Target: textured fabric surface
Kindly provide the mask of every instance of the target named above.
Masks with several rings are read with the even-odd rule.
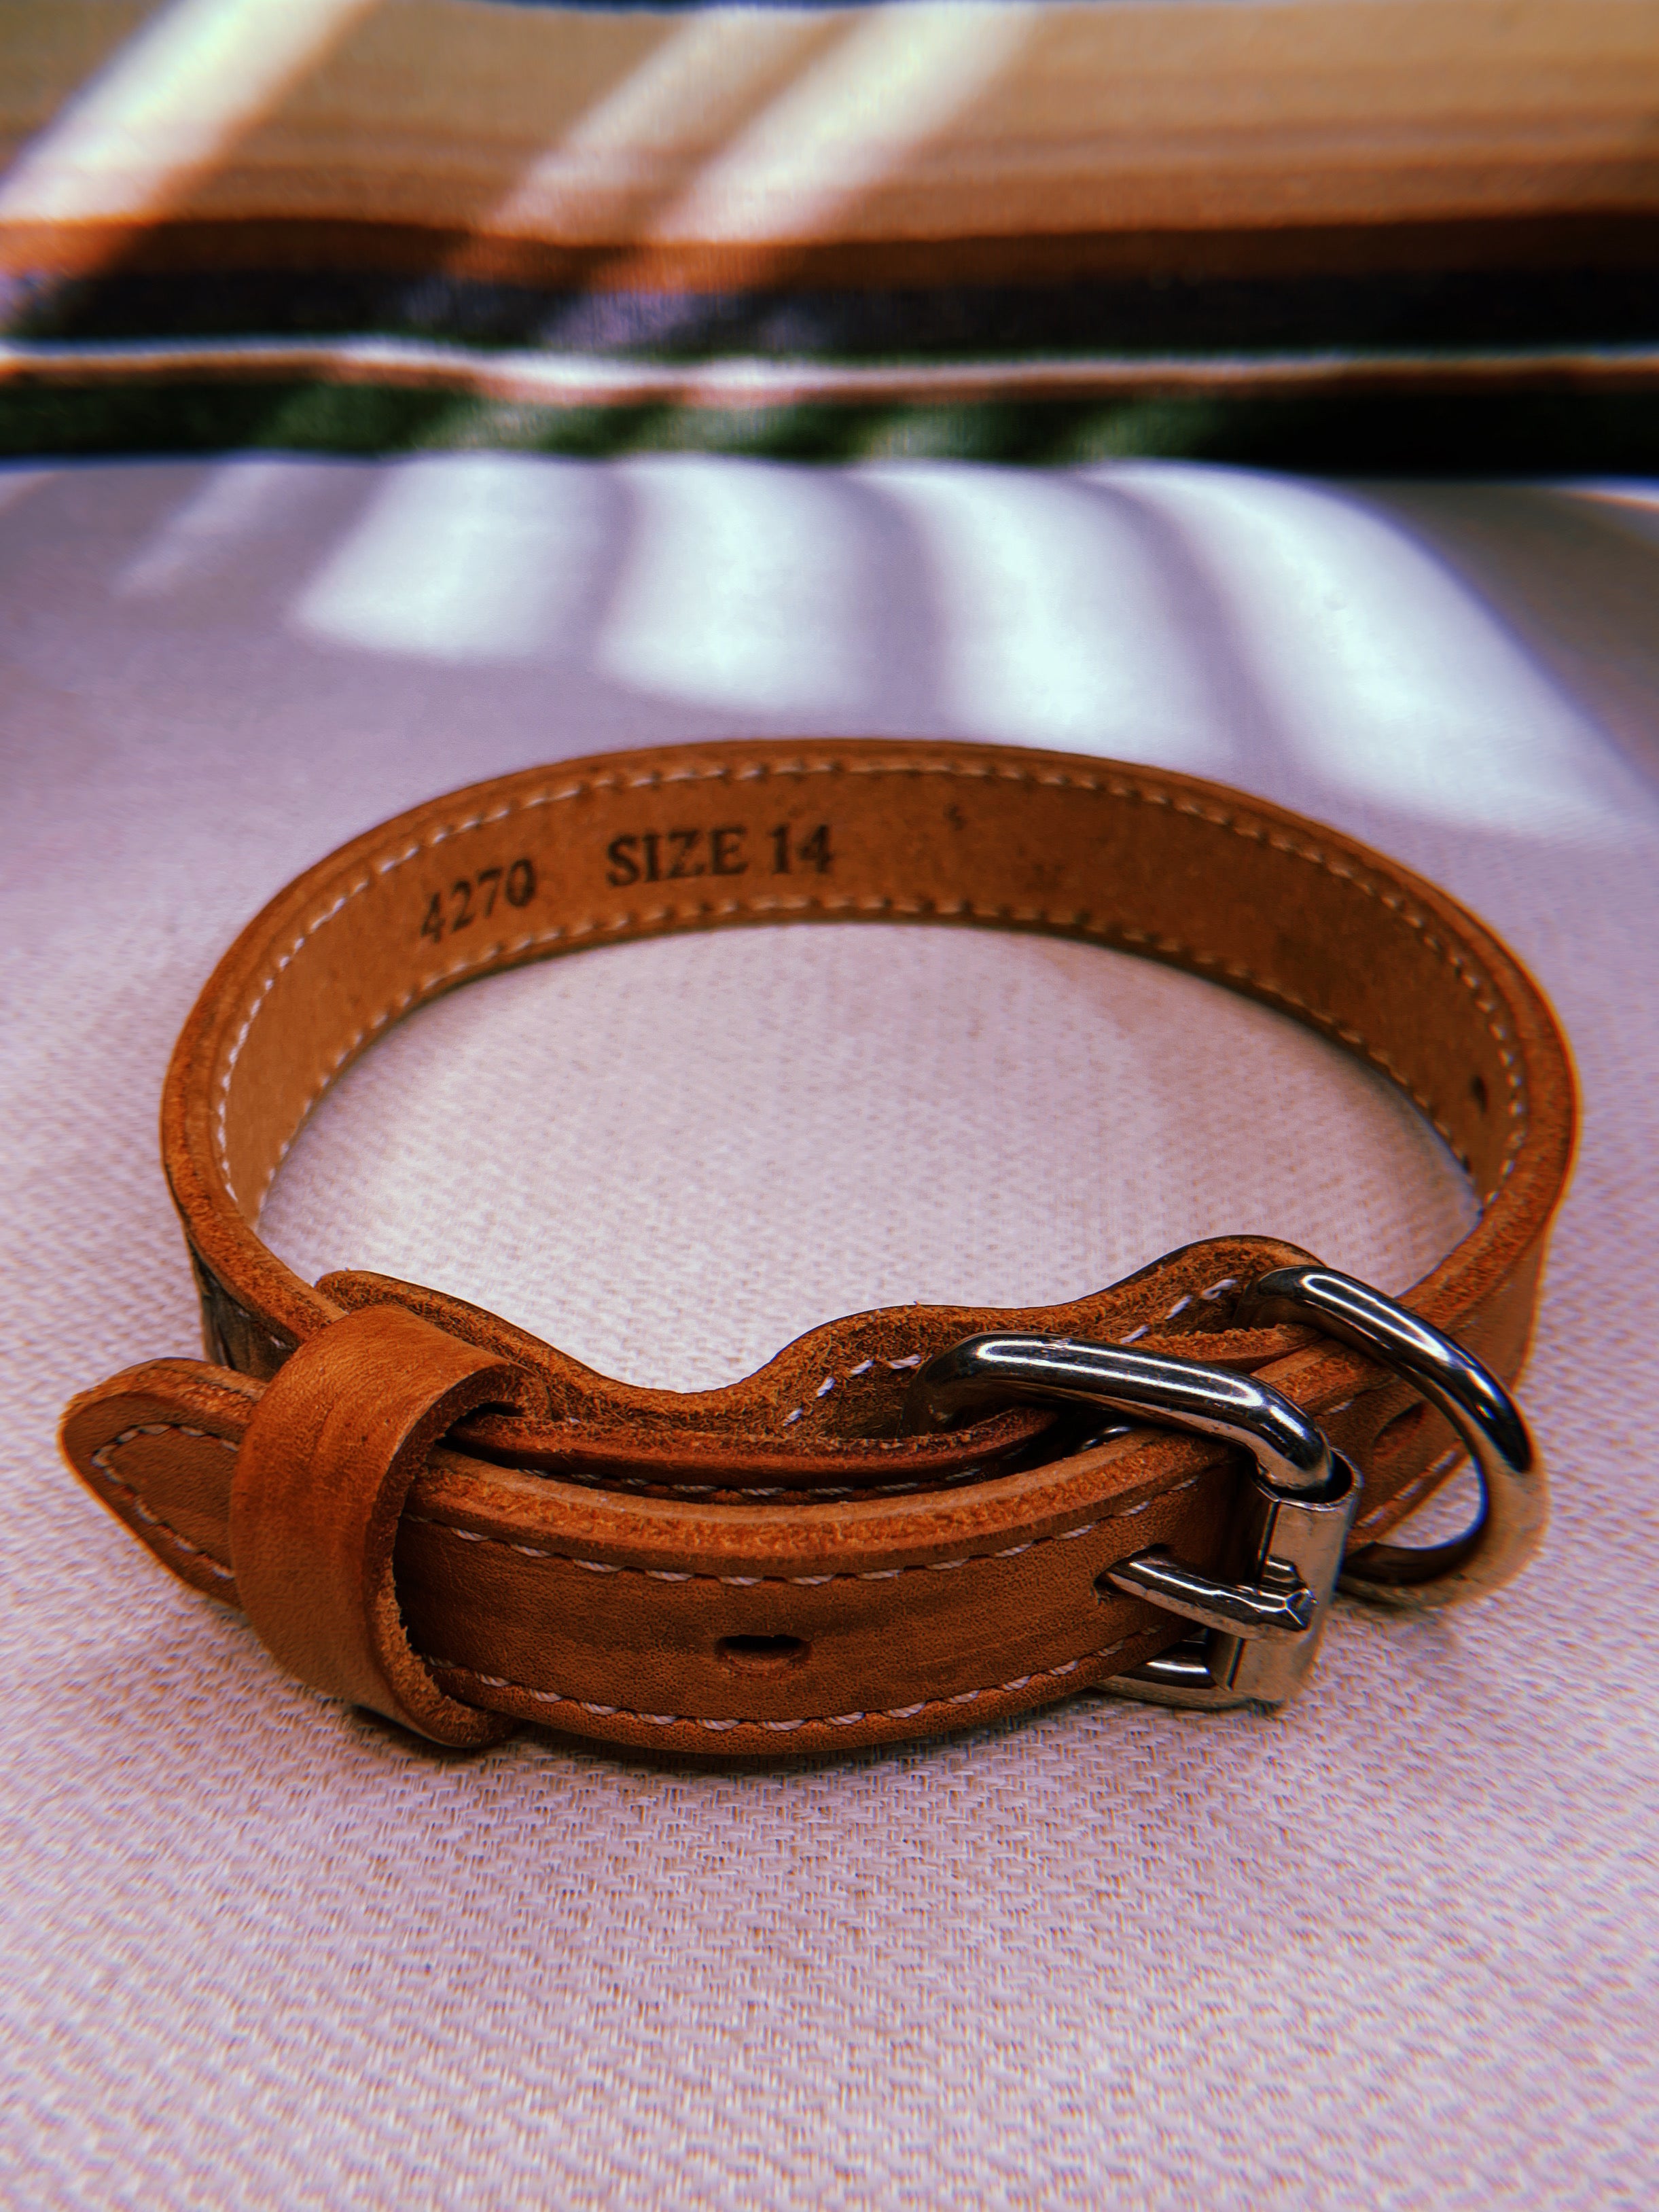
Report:
[[[1644,2207],[1656,2190],[1655,1730],[1647,1680],[1658,1211],[1650,1170],[1659,794],[1659,494],[1631,488],[1370,489],[1171,466],[1041,476],[945,465],[812,472],[685,457],[601,465],[479,455],[366,466],[288,459],[0,472],[5,866],[0,1397],[5,1550],[4,2036],[0,2191],[23,2205],[1093,2204]],[[1466,898],[1529,961],[1564,1016],[1584,1079],[1588,1135],[1556,1243],[1525,1396],[1558,1483],[1554,1533],[1525,1582],[1477,1609],[1419,1623],[1339,1607],[1312,1689],[1279,1719],[1191,1717],[1093,1698],[934,1746],[760,1775],[617,1759],[532,1732],[477,1759],[447,1759],[286,1683],[239,1620],[174,1585],[62,1470],[51,1435],[63,1399],[119,1365],[196,1346],[192,1296],[155,1158],[154,1112],[170,1042],[223,944],[291,872],[398,807],[472,778],[600,746],[727,732],[941,733],[1075,746],[1212,774],[1365,836]],[[1282,1234],[1400,1291],[1457,1234],[1469,1200],[1438,1145],[1384,1087],[1271,1012],[1112,954],[984,934],[814,927],[608,949],[461,992],[391,1035],[325,1101],[276,1183],[266,1233],[300,1267],[380,1266],[478,1298],[614,1372],[678,1387],[726,1380],[830,1313],[893,1300],[1061,1298],[1212,1231]]]

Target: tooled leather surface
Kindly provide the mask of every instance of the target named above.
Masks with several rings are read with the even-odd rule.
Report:
[[[385,1022],[384,991],[419,957],[391,1012],[470,974],[592,939],[810,911],[997,921],[1133,945],[1282,1004],[1403,1080],[1488,1188],[1484,1221],[1416,1296],[1508,1376],[1523,1358],[1544,1231],[1566,1169],[1573,1108],[1565,1057],[1546,1009],[1499,947],[1440,895],[1313,826],[1186,780],[983,748],[847,746],[823,761],[752,744],[585,763],[434,803],[324,863],[270,907],[222,963],[179,1046],[163,1121],[167,1164],[203,1284],[210,1347],[257,1378],[345,1311],[389,1303],[514,1360],[546,1395],[520,1416],[475,1415],[414,1486],[398,1538],[398,1590],[412,1638],[455,1698],[614,1740],[763,1754],[929,1732],[1100,1680],[1172,1639],[1168,1617],[1094,1588],[1103,1566],[1155,1540],[1201,1559],[1217,1552],[1232,1474],[1212,1446],[1141,1431],[1082,1453],[1042,1415],[1020,1409],[943,1437],[898,1437],[903,1389],[921,1358],[980,1328],[1034,1327],[1254,1366],[1316,1411],[1369,1477],[1360,1540],[1372,1540],[1419,1500],[1448,1443],[1436,1416],[1378,1454],[1410,1395],[1352,1355],[1294,1332],[1235,1332],[1225,1326],[1240,1280],[1295,1252],[1256,1238],[1194,1247],[1088,1300],[1024,1313],[910,1307],[827,1323],[728,1389],[683,1395],[619,1385],[477,1308],[380,1277],[337,1274],[312,1289],[288,1275],[246,1226],[231,1156],[240,1144],[244,1185],[268,1175],[319,1089]],[[594,830],[612,830],[630,793],[672,794],[708,862],[744,850],[692,821],[688,793],[730,813],[747,772],[797,792],[861,775],[860,797],[945,789],[947,842],[966,795],[1002,818],[1012,793],[1042,795],[1044,836],[1075,840],[1097,867],[1092,818],[1054,811],[1057,795],[1133,814],[1134,839],[1114,853],[1149,908],[1171,903],[1159,859],[1191,918],[1239,939],[1237,884],[1206,880],[1204,837],[1220,835],[1285,944],[1321,925],[1339,984],[1360,957],[1377,969],[1402,958],[1407,983],[1366,985],[1397,1034],[1365,1034],[1302,988],[1188,936],[1061,903],[1032,852],[1014,870],[1045,902],[918,891],[914,828],[878,817],[863,878],[842,892],[637,906],[604,921],[583,910],[434,969],[419,933],[421,896],[398,904],[389,891],[441,848],[454,882],[504,881],[511,862],[477,860],[528,809],[601,807]],[[224,1513],[235,1446],[258,1387],[245,1375],[167,1362],[130,1372],[70,1408],[65,1449],[88,1483],[184,1580],[235,1602]],[[793,1639],[775,1669],[738,1664],[731,1638]],[[658,831],[617,831],[637,876]],[[343,915],[379,917],[355,948],[331,933]],[[1338,918],[1304,910],[1315,875]],[[812,842],[803,817],[790,860]]]

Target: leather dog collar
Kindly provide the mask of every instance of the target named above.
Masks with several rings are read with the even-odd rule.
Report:
[[[1496,1437],[1486,1481],[1506,1483],[1510,1564],[1534,1540],[1542,1502],[1502,1385],[1525,1357],[1547,1231],[1570,1163],[1576,1107],[1566,1047],[1539,991],[1494,936],[1437,889],[1342,836],[1212,784],[1097,760],[974,744],[740,742],[602,757],[512,775],[425,805],[347,844],[274,898],[222,959],[180,1036],[164,1091],[162,1152],[200,1287],[210,1362],[152,1361],[76,1398],[64,1419],[64,1452],[87,1484],[181,1580],[237,1606],[293,1674],[447,1743],[483,1743],[524,1719],[619,1744],[753,1756],[852,1747],[984,1722],[1095,1685],[1164,1692],[1192,1674],[1198,1704],[1279,1695],[1232,1662],[1272,1635],[1310,1650],[1364,1479],[1348,1571],[1375,1590],[1431,1574],[1436,1597],[1472,1583],[1481,1537],[1429,1559],[1378,1541],[1443,1478],[1456,1437]],[[727,924],[868,918],[1045,931],[1166,961],[1282,1009],[1391,1078],[1430,1119],[1474,1179],[1482,1211],[1470,1232],[1395,1309],[1259,1237],[1205,1241],[1075,1303],[1021,1313],[907,1306],[830,1322],[732,1387],[683,1395],[615,1382],[490,1314],[434,1291],[363,1273],[302,1281],[258,1241],[259,1205],[293,1135],[334,1078],[392,1022],[465,980],[580,946]],[[1255,1513],[1240,1583],[1240,1440],[1256,1454]],[[1295,1425],[1336,1449],[1320,1474],[1285,1473]],[[1210,1657],[1171,1652],[1195,1620],[1210,1627]]]

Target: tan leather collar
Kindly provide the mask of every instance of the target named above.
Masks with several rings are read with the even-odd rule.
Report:
[[[1413,1308],[1511,1378],[1525,1357],[1547,1229],[1570,1167],[1576,1103],[1565,1045],[1536,987],[1491,933],[1436,888],[1342,836],[1214,785],[1096,760],[981,746],[864,742],[683,746],[538,769],[431,802],[351,842],[279,894],[220,962],[179,1041],[163,1097],[163,1157],[200,1284],[210,1364],[167,1359],[133,1369],[74,1401],[63,1427],[65,1454],[94,1492],[184,1581],[250,1612],[264,1638],[301,1677],[449,1741],[484,1741],[517,1718],[624,1744],[767,1756],[917,1736],[1029,1707],[1118,1674],[1171,1642],[1178,1625],[1100,1580],[1127,1547],[1164,1540],[1198,1560],[1216,1555],[1236,1474],[1229,1455],[1207,1440],[1142,1429],[1080,1449],[1077,1425],[1022,1406],[937,1436],[900,1435],[903,1393],[917,1363],[978,1329],[1024,1328],[1145,1346],[1260,1373],[1320,1420],[1366,1478],[1359,1540],[1370,1542],[1419,1502],[1449,1439],[1437,1416],[1388,1433],[1412,1394],[1358,1353],[1302,1330],[1231,1327],[1237,1294],[1262,1271],[1307,1255],[1257,1237],[1193,1245],[1096,1296],[1030,1313],[906,1307],[829,1322],[730,1389],[689,1394],[634,1389],[597,1374],[499,1318],[438,1292],[364,1273],[303,1283],[258,1241],[259,1203],[293,1136],[332,1079],[392,1021],[458,983],[533,958],[673,930],[802,920],[914,920],[1048,932],[1146,955],[1267,1001],[1385,1072],[1414,1100],[1466,1165],[1483,1203],[1477,1226],[1409,1295]]]

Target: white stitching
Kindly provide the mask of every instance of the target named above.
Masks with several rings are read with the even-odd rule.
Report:
[[[627,1567],[551,1552],[537,1551],[503,1538],[486,1535],[424,1516],[405,1511],[404,1522],[428,1527],[464,1540],[555,1560],[594,1573],[629,1575],[666,1583],[699,1582],[721,1583],[741,1579],[750,1586],[819,1587],[834,1583],[887,1580],[909,1574],[946,1571],[970,1565],[1013,1558],[1047,1544],[1079,1540],[1109,1522],[1136,1516],[1152,1506],[1194,1488],[1206,1478],[1201,1475],[1174,1486],[1138,1505],[1101,1515],[1091,1522],[991,1553],[973,1554],[878,1571],[852,1571],[807,1576],[734,1577],[728,1576]]]
[[[440,828],[386,862],[370,862],[370,871],[306,926],[260,985],[227,1055],[215,1117],[216,1159],[234,1200],[236,1196],[228,1159],[227,1119],[230,1082],[254,1020],[279,976],[309,939],[358,895],[423,852],[473,828],[582,797],[590,790],[655,788],[672,781],[750,781],[849,773],[874,776],[930,773],[975,781],[1000,780],[1029,786],[1075,789],[1164,808],[1310,864],[1395,914],[1472,994],[1498,1052],[1510,1093],[1510,1132],[1498,1182],[1509,1176],[1523,1137],[1524,1110],[1518,1062],[1486,984],[1455,950],[1443,944],[1400,892],[1381,888],[1317,848],[1285,834],[1248,824],[1218,809],[1125,779],[1029,770],[1004,763],[805,761],[755,763],[742,770],[723,763],[624,780],[608,774],[509,803],[488,817],[477,816]],[[1469,1163],[1426,1097],[1410,1085],[1390,1056],[1327,1014],[1253,971],[1175,939],[1138,930],[1091,925],[1081,912],[1063,918],[1040,908],[1006,911],[960,900],[949,910],[987,920],[1050,925],[1166,954],[1243,982],[1347,1042],[1406,1091],[1466,1168]],[[640,926],[632,914],[544,932],[488,951],[423,981],[396,1010],[509,951],[523,951],[597,929],[623,931]],[[830,897],[798,902],[803,910],[885,910],[895,901]],[[303,1109],[307,1115],[341,1063],[393,1014],[391,1010],[360,1032]],[[729,901],[720,912],[759,911],[757,902]],[[663,907],[647,921],[678,920],[682,910]],[[904,912],[945,911],[945,907],[909,901]]]
[[[1162,1321],[1171,1320],[1193,1304],[1193,1293],[1183,1294],[1165,1313],[1152,1322],[1143,1323],[1127,1335],[1113,1340],[1121,1346],[1128,1346],[1146,1335]],[[814,1396],[820,1401],[830,1393],[837,1380],[850,1380],[864,1375],[876,1365],[874,1358],[868,1358],[838,1376],[826,1376]],[[1237,1287],[1238,1278],[1230,1277],[1198,1296],[1214,1301],[1229,1289]],[[896,1370],[920,1366],[922,1355],[915,1354],[901,1360],[888,1359],[883,1363],[890,1369]],[[801,1419],[809,1408],[805,1402],[783,1418],[786,1426]]]
[[[308,941],[356,896],[426,851],[435,848],[455,836],[540,808],[568,802],[595,790],[659,788],[665,782],[730,780],[729,765],[720,765],[625,779],[606,774],[507,804],[488,816],[476,815],[439,828],[387,860],[370,863],[371,871],[315,916],[290,944],[258,988],[226,1058],[215,1117],[216,1152],[233,1199],[236,1196],[228,1159],[227,1118],[231,1080],[255,1018],[281,975]],[[341,1065],[373,1032],[409,1006],[416,998],[509,950],[527,950],[566,934],[580,935],[599,927],[624,928],[636,925],[631,915],[607,923],[595,920],[532,934],[509,947],[501,943],[418,985],[395,1006],[362,1030],[337,1059],[303,1109],[307,1114]],[[757,764],[761,776],[839,773],[840,763]],[[665,907],[647,920],[671,920],[677,910]],[[743,911],[743,902],[726,902],[720,911]],[[811,900],[788,902],[810,907]]]
[[[873,1712],[856,1711],[834,1715],[765,1720],[750,1717],[706,1717],[649,1713],[600,1705],[479,1673],[452,1661],[427,1658],[422,1662],[433,1670],[497,1688],[508,1688],[544,1705],[571,1705],[591,1715],[641,1722],[659,1728],[687,1724],[713,1734],[757,1727],[775,1733],[793,1733],[803,1728],[848,1728],[872,1719],[913,1719],[933,1707],[964,1706],[984,1696],[1019,1692],[1034,1682],[1061,1680],[1075,1673],[1084,1661],[1110,1657],[1133,1639],[1126,1638],[1054,1668],[1016,1677],[1008,1681],[962,1692],[949,1697]]]
[[[220,1436],[182,1423],[139,1424],[125,1430],[90,1455],[90,1465],[114,1488],[124,1493],[137,1517],[183,1551],[204,1561],[212,1574],[223,1581],[234,1581],[234,1574],[204,1549],[185,1537],[150,1510],[137,1489],[108,1464],[108,1455],[138,1437],[179,1434],[210,1441],[234,1455],[238,1446]]]
[[[1195,1476],[1149,1500],[1047,1537],[1038,1537],[1000,1551],[880,1570],[787,1577],[703,1575],[688,1571],[639,1569],[568,1555],[411,1513],[402,1516],[409,1523],[436,1528],[459,1541],[509,1551],[531,1559],[556,1561],[598,1575],[630,1575],[665,1583],[708,1582],[738,1587],[820,1587],[837,1582],[870,1582],[897,1578],[907,1574],[949,1571],[975,1564],[1015,1558],[1044,1544],[1077,1540],[1114,1521],[1138,1516],[1154,1504],[1195,1487],[1204,1478]],[[138,1436],[179,1434],[210,1440],[234,1455],[238,1446],[222,1437],[181,1423],[143,1424],[129,1428],[91,1455],[91,1463],[107,1481],[128,1495],[137,1515],[186,1551],[204,1559],[214,1574],[226,1580],[234,1579],[233,1572],[151,1513],[136,1488],[108,1466],[106,1455]]]
[[[594,1717],[624,1717],[661,1728],[690,1723],[712,1734],[757,1724],[774,1733],[792,1733],[804,1727],[850,1727],[872,1717],[863,1712],[757,1722],[744,1717],[718,1717],[647,1714],[540,1690],[446,1661],[428,1660],[426,1665],[490,1687],[511,1689],[544,1704],[569,1704]],[[91,1455],[90,1462],[112,1486],[126,1493],[138,1516],[184,1550],[203,1559],[215,1577],[233,1581],[232,1572],[150,1512],[135,1489],[109,1466],[106,1456],[138,1436],[181,1434],[212,1442],[234,1454],[238,1447],[228,1439],[183,1423],[141,1424],[124,1431]],[[1062,1679],[1075,1672],[1082,1660],[1077,1658],[1053,1668],[901,1708],[885,1709],[877,1718],[914,1719],[927,1710],[927,1705],[963,1706],[986,1695],[1019,1692],[1035,1681]],[[638,1572],[665,1581],[713,1580],[750,1587],[773,1578],[728,1577],[712,1577],[622,1569],[584,1559],[567,1562],[599,1573]],[[539,1559],[562,1556],[428,1521],[422,1524],[442,1528],[465,1540],[493,1544]],[[896,1569],[866,1574],[787,1578],[793,1583],[820,1584],[838,1580],[882,1580],[918,1569]],[[1062,1540],[1087,1534],[1102,1523],[1096,1522],[988,1557],[1012,1558],[1048,1540]],[[1131,1639],[1123,1638],[1082,1656],[1095,1659],[1110,1656]],[[929,1565],[933,1571],[963,1566],[987,1554]],[[1130,1517],[1147,1509],[1145,1504],[1102,1520]],[[1196,1486],[1197,1477],[1164,1495]]]
[[[720,1495],[750,1500],[769,1501],[786,1497],[797,1503],[837,1502],[857,1498],[913,1496],[966,1486],[984,1479],[984,1466],[977,1464],[921,1480],[878,1484],[775,1484],[765,1486],[744,1486],[712,1482],[667,1482],[646,1475],[623,1475],[612,1469],[596,1471],[579,1467],[539,1469],[520,1466],[520,1472],[551,1474],[559,1481],[604,1492],[704,1499]]]

